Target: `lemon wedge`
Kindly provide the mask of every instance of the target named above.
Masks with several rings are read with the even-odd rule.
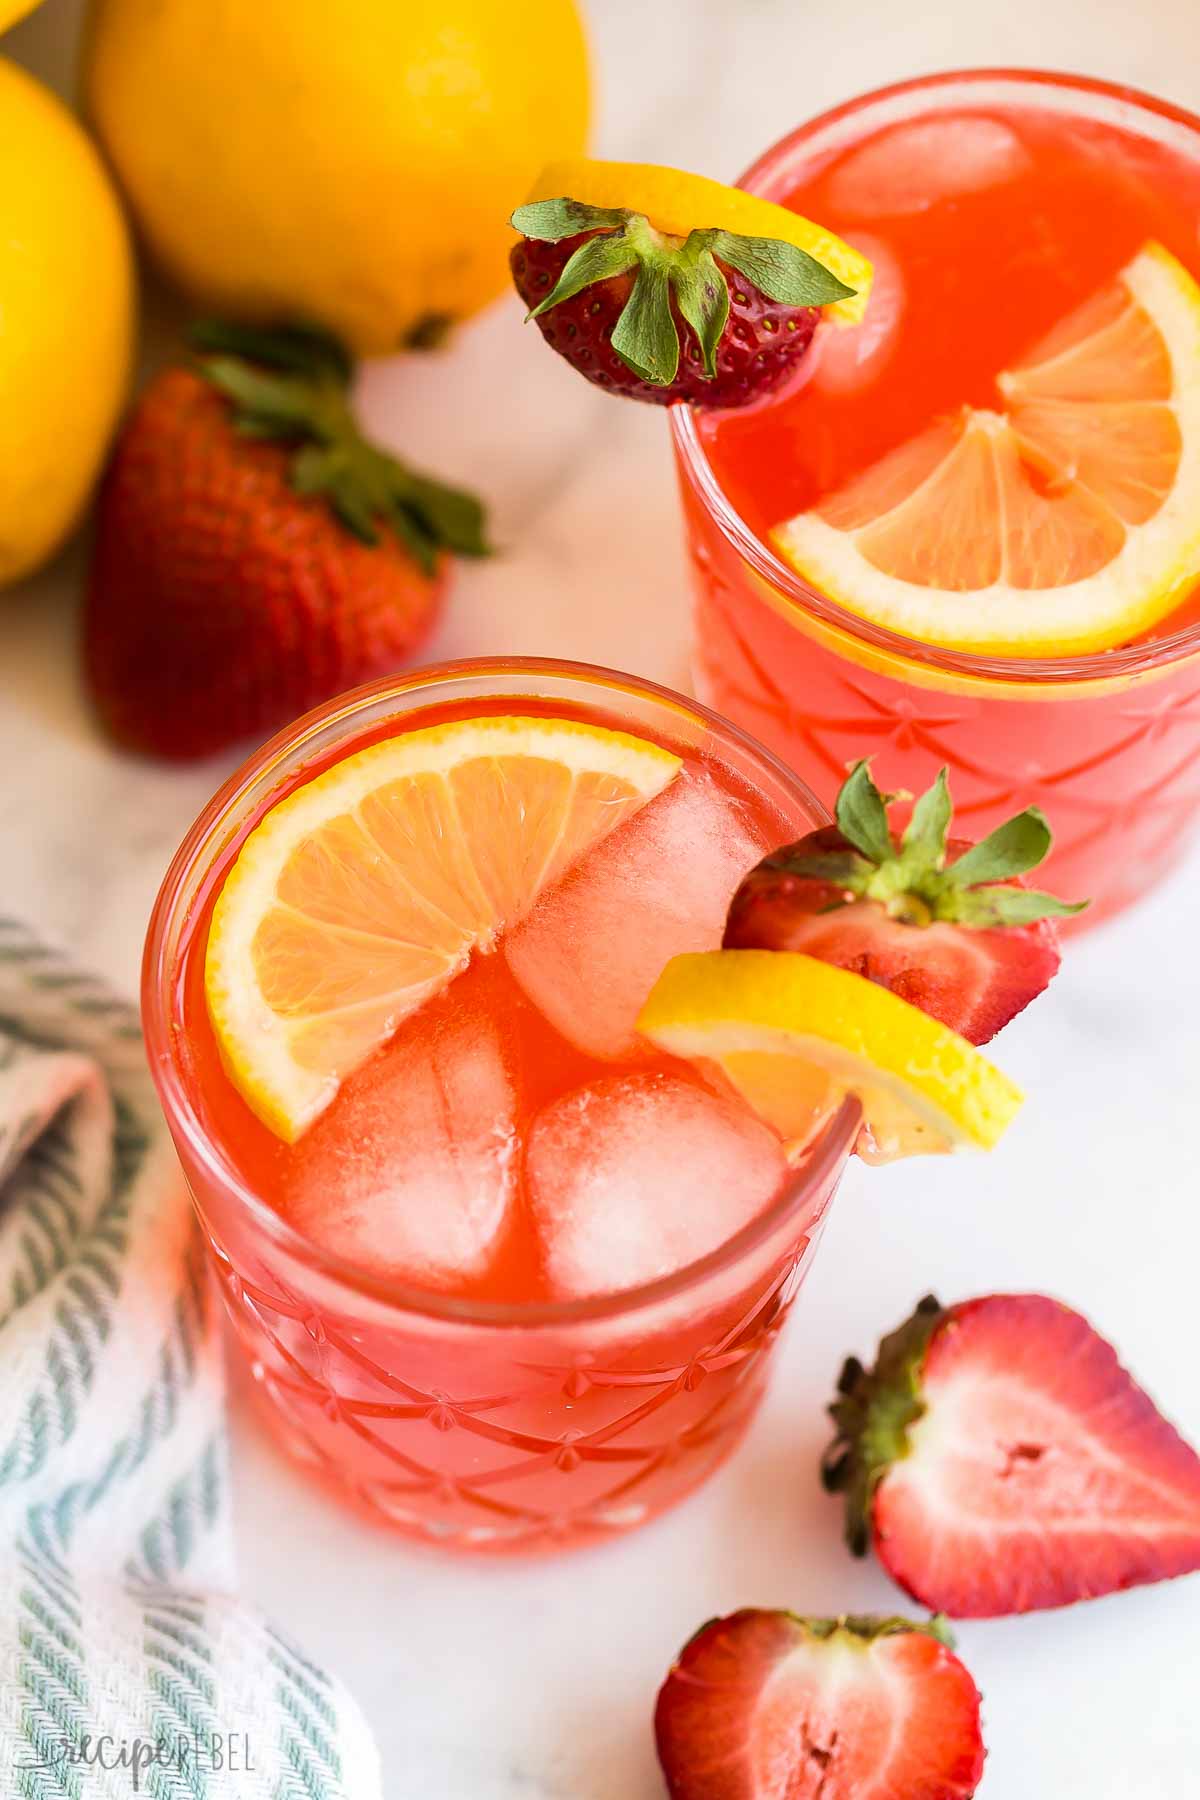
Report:
[[[889,991],[863,977],[799,953],[751,950],[725,950],[678,956],[667,963],[640,1016],[637,1029],[661,1050],[719,1071],[753,1109],[787,1140],[803,1143],[846,1093],[859,1097],[867,1136],[860,1148],[871,1162],[994,1146],[1021,1106],[1021,1091],[965,1039]]]

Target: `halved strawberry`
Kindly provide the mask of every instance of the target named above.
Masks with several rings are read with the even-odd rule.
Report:
[[[928,1296],[907,1323],[882,1341],[873,1371],[851,1357],[841,1372],[838,1398],[830,1408],[838,1430],[822,1465],[825,1486],[846,1496],[846,1539],[857,1555],[871,1544],[893,1578],[923,1604],[955,1617],[985,1617],[1057,1606],[1200,1569],[1200,1459],[1123,1369],[1112,1347],[1076,1311],[1038,1295],[997,1295],[945,1308]]]
[[[1054,917],[1078,913],[1088,902],[1071,904],[1021,886],[1018,878],[1044,860],[1052,841],[1048,823],[1035,806],[1012,818],[978,844],[948,837],[952,806],[945,768],[914,806],[909,824],[898,838],[888,824],[890,800],[875,787],[866,760],[856,764],[836,799],[837,825],[818,830],[769,856],[744,878],[729,908],[724,946],[801,952],[866,977],[891,990],[976,1044],[983,1044],[1045,988],[1061,962]]]
[[[658,1752],[672,1800],[874,1800],[967,1800],[981,1780],[985,1753],[980,1726],[980,1695],[939,1620],[917,1625],[901,1618],[811,1619],[780,1611],[745,1610],[709,1623],[684,1647],[659,1694],[655,1722]]]

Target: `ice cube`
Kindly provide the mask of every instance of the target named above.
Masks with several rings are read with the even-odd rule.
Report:
[[[897,259],[880,239],[863,232],[847,233],[847,239],[873,263],[874,278],[863,322],[847,329],[823,324],[818,341],[814,386],[832,392],[849,393],[872,381],[893,352],[904,301],[904,279]]]
[[[680,1077],[656,1072],[607,1077],[558,1099],[538,1116],[528,1136],[525,1163],[528,1200],[540,1238],[548,1283],[560,1298],[614,1292],[669,1274],[719,1246],[754,1217],[780,1188],[787,1166],[779,1139],[744,1108]]]
[[[1029,168],[1030,155],[1016,132],[1004,122],[984,116],[968,114],[944,118],[930,118],[895,127],[871,139],[847,157],[830,175],[827,192],[830,213],[843,219],[898,217],[922,212],[942,200],[958,197],[1012,180]]]
[[[771,846],[769,829],[755,822],[748,810],[705,772],[686,772],[645,808],[621,826],[540,901],[526,921],[509,935],[505,948],[509,966],[527,996],[556,1029],[580,1049],[606,1061],[628,1056],[636,1047],[635,1020],[665,963],[676,954],[719,948],[728,904],[741,877]]]
[[[498,1036],[488,1020],[459,1016],[434,1020],[422,1015],[405,1026],[397,1039],[346,1083],[336,1100],[302,1140],[290,1160],[285,1209],[291,1222],[314,1242],[371,1271],[436,1285],[482,1272],[505,1225],[515,1186],[515,1103]]]

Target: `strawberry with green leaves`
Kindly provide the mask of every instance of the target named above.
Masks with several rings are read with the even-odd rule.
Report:
[[[531,200],[515,212],[511,222],[521,236],[510,257],[515,286],[548,343],[588,380],[619,395],[658,404],[686,401],[709,408],[744,407],[783,385],[809,353],[823,309],[851,324],[860,317],[870,284],[871,266],[845,243],[784,208],[702,178],[650,165],[598,163],[582,160],[545,171]]]
[[[1022,885],[1022,878],[1045,858],[1052,841],[1048,823],[1035,806],[1021,812],[976,844],[950,835],[952,804],[945,769],[915,804],[904,831],[894,832],[887,814],[893,797],[879,792],[865,760],[856,763],[836,800],[836,822],[768,856],[742,881],[729,908],[724,946],[800,952],[857,973],[889,989],[978,1045],[985,1043],[1049,984],[1062,959],[1054,919],[1079,912],[1087,902],[1069,903]]]
[[[85,619],[85,669],[94,704],[112,736],[129,748],[172,759],[196,758],[269,731],[357,681],[390,671],[411,657],[434,624],[455,555],[485,554],[482,510],[475,498],[411,468],[360,434],[350,403],[352,364],[336,341],[309,330],[214,326],[197,332],[197,360],[169,367],[150,382],[119,437],[99,495]]]
[[[848,1358],[830,1411],[838,1431],[822,1466],[826,1488],[844,1496],[846,1543],[859,1556],[871,1546],[891,1576],[922,1604],[955,1617],[985,1617],[1057,1606],[1200,1570],[1200,1459],[1120,1364],[1114,1350],[1082,1316],[1050,1297],[996,1294],[945,1308],[928,1296],[904,1325],[881,1341],[873,1369]]]

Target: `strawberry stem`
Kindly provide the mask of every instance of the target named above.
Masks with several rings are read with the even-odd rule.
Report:
[[[355,366],[342,345],[326,333],[305,327],[260,328],[215,321],[198,324],[189,336],[201,354],[197,370],[231,403],[234,429],[239,435],[291,445],[290,481],[298,495],[323,499],[344,527],[363,544],[378,546],[383,529],[390,530],[426,574],[432,574],[443,549],[470,556],[488,555],[483,508],[474,496],[426,476],[366,439],[359,430],[349,398]]]
[[[822,1640],[841,1635],[849,1642],[867,1646],[881,1638],[915,1632],[932,1637],[950,1649],[955,1648],[955,1640],[944,1614],[937,1614],[924,1621],[915,1621],[901,1615],[842,1615],[835,1617],[818,1617],[792,1614],[791,1617],[812,1636]]]
[[[917,799],[897,847],[888,820],[888,807],[897,796],[881,794],[864,759],[854,765],[835,802],[837,825],[850,848],[802,855],[786,848],[767,860],[769,868],[800,877],[835,883],[850,895],[879,902],[899,922],[920,927],[943,921],[977,929],[1024,926],[1043,918],[1069,916],[1082,911],[1090,902],[1069,903],[1039,891],[1010,885],[1014,878],[1034,868],[1045,858],[1053,842],[1049,825],[1038,807],[1031,807],[1011,818],[952,862],[947,862],[947,843],[953,812],[947,773],[943,767],[930,788]]]
[[[693,229],[684,240],[659,231],[645,215],[623,209],[595,208],[565,196],[526,204],[512,215],[512,225],[528,239],[554,242],[589,233],[567,261],[553,289],[527,316],[532,320],[597,283],[633,273],[633,285],[612,334],[612,349],[640,379],[665,387],[676,378],[681,353],[675,310],[696,338],[704,380],[716,378],[716,353],[730,310],[728,280],[722,265],[734,269],[770,299],[794,307],[818,307],[849,296],[854,292],[807,252],[783,240],[742,236],[717,228]]]
[[[921,1391],[921,1372],[929,1343],[945,1312],[932,1294],[921,1301],[911,1319],[880,1342],[874,1368],[868,1371],[856,1357],[846,1359],[837,1382],[838,1397],[828,1408],[837,1430],[821,1461],[821,1479],[827,1492],[845,1494],[845,1543],[857,1557],[865,1555],[870,1545],[872,1503],[876,1488],[892,1464],[909,1454],[908,1430],[926,1411]]]

